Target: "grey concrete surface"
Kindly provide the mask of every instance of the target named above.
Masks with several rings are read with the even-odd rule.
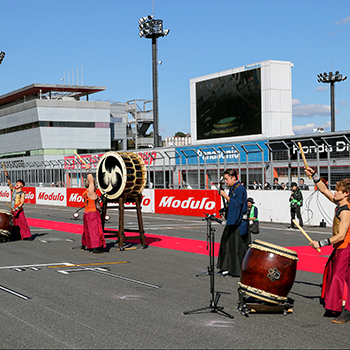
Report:
[[[209,276],[205,274],[195,278],[195,275],[206,271],[209,263],[209,256],[150,246],[146,249],[119,251],[114,240],[107,239],[109,252],[98,256],[80,249],[80,235],[32,227],[31,231],[35,239],[31,241],[19,241],[0,244],[0,294],[1,298],[0,319],[1,324],[0,349],[148,349],[152,348],[213,349],[349,349],[349,337],[350,323],[342,325],[332,324],[330,318],[323,317],[324,310],[319,301],[322,275],[308,272],[298,271],[293,287],[289,295],[294,301],[294,312],[288,315],[259,313],[242,316],[237,309],[238,294],[236,289],[240,278],[214,276],[215,292],[221,292],[218,305],[232,315],[233,319],[219,313],[204,312],[186,315],[182,312],[209,306],[211,298]],[[206,240],[206,222],[199,218],[149,214],[143,214],[146,233]],[[283,246],[295,246],[308,245],[300,232],[287,230],[285,224],[261,223],[261,233],[254,238]],[[74,209],[33,205],[25,205],[25,212],[27,217],[82,224],[82,216],[76,221],[71,220]],[[323,238],[330,233],[330,228],[307,227],[307,232],[316,239]],[[136,228],[136,214],[127,211],[125,227]],[[119,213],[110,211],[111,217],[110,227],[117,227]],[[216,241],[220,240],[223,227],[214,223]],[[0,208],[6,209],[2,202]],[[82,266],[63,266],[69,264]]]

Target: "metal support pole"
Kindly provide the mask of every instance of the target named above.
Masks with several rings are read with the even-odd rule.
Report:
[[[154,146],[155,148],[159,147],[159,129],[158,120],[159,122],[158,114],[159,110],[158,105],[158,72],[157,49],[157,38],[154,34],[152,37],[152,61],[153,83],[153,126]]]
[[[335,92],[334,92],[335,90],[334,85],[335,85],[334,81],[331,81],[330,85],[331,89],[330,88],[331,97],[330,95],[331,103],[331,132],[335,132]]]

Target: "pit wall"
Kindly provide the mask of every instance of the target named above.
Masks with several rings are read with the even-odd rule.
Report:
[[[218,211],[222,206],[222,200],[217,191],[213,190],[149,189],[145,189],[142,195],[142,211],[146,213],[154,213],[204,217],[206,213],[219,215]],[[290,210],[289,203],[290,191],[268,191],[248,190],[248,197],[252,197],[259,211],[259,220],[263,222],[290,223]],[[66,206],[71,207],[80,207],[84,206],[82,194],[86,190],[83,188],[30,187],[25,187],[26,197],[26,203],[32,204]],[[302,215],[305,225],[319,226],[322,219],[326,222],[327,226],[331,226],[334,213],[335,205],[317,191],[303,191],[304,203],[302,210]],[[11,197],[11,193],[8,187],[0,186],[0,202],[8,202],[10,205]],[[130,203],[125,206],[133,206]]]

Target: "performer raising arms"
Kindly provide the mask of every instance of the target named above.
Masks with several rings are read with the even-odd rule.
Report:
[[[344,323],[350,321],[350,228],[350,179],[344,179],[336,184],[334,195],[321,180],[320,177],[312,168],[308,167],[305,171],[306,175],[311,175],[315,184],[322,194],[326,196],[329,200],[336,204],[335,214],[333,222],[332,232],[333,234],[331,238],[318,241],[313,241],[309,244],[315,249],[332,244],[334,249],[328,260],[324,271],[322,291],[322,296],[326,310],[331,313],[342,313],[335,319],[331,321],[334,323]],[[342,301],[345,289],[347,290],[346,297],[346,303],[342,310]]]
[[[98,204],[98,196],[96,192],[96,184],[91,173],[90,169],[90,165],[86,164],[87,174],[87,190],[83,194],[85,205],[84,215],[83,220],[84,226],[82,238],[82,250],[91,250],[95,254],[104,253],[104,249],[106,245],[105,239],[103,233],[101,218],[101,214],[97,208]]]
[[[251,242],[251,237],[248,228],[247,203],[247,194],[246,190],[237,179],[237,172],[234,170],[226,170],[224,173],[225,184],[231,188],[228,195],[222,190],[218,193],[228,201],[228,213],[226,225],[221,238],[217,267],[220,269],[222,274],[229,274],[233,276],[240,276],[242,262]]]
[[[14,226],[12,230],[12,234],[17,240],[16,236],[18,236],[18,230],[22,240],[32,240],[32,236],[26,218],[24,214],[23,208],[25,200],[25,193],[23,190],[25,183],[23,180],[17,180],[15,187],[11,182],[9,175],[6,170],[5,175],[7,179],[8,185],[12,193],[12,203],[11,207],[15,210],[12,211],[13,217],[13,224]]]

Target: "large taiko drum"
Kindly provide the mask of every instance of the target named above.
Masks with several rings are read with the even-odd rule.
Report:
[[[241,277],[239,284],[239,288],[248,295],[261,300],[276,304],[285,302],[294,282],[297,268],[298,257],[296,252],[292,250],[259,240],[255,240],[251,245],[245,256],[242,264]]]
[[[108,200],[114,200],[118,198],[123,194],[126,194],[131,197],[142,193],[145,187],[147,179],[147,170],[143,160],[137,153],[129,152],[115,152],[111,151],[104,154],[99,161],[98,166],[97,164],[96,178],[98,186],[101,191]]]
[[[13,224],[13,216],[11,212],[6,210],[1,209],[0,212],[0,228],[1,232],[6,233],[9,235],[12,230]]]

